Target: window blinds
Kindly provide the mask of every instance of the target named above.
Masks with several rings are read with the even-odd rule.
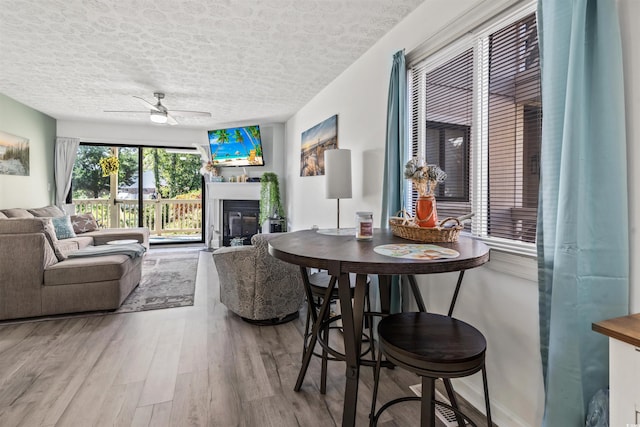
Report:
[[[471,212],[470,198],[469,163],[473,109],[473,49],[469,48],[453,58],[435,67],[427,61],[421,63],[411,69],[410,81],[411,85],[411,121],[412,155],[425,157],[427,164],[438,164],[447,174],[447,180],[438,186],[436,193],[438,216],[441,220],[450,216],[459,216]],[[412,194],[412,201],[418,197],[414,188]]]
[[[431,57],[409,67],[411,156],[425,156],[427,163],[439,165],[448,175],[444,185],[440,183],[436,194],[439,219],[451,216],[456,217],[474,211],[473,235],[530,243],[535,242],[539,177],[540,147],[542,116],[538,43],[535,14],[515,19],[498,30],[477,37],[473,49],[463,45],[435,58]],[[407,206],[412,209],[417,194],[414,189],[407,194]]]
[[[488,181],[484,187],[489,214],[481,218],[487,222],[481,226],[488,236],[531,242],[535,241],[538,196],[541,127],[542,121],[539,56],[535,16],[533,14],[490,35],[488,39],[488,58],[482,70],[488,75],[488,93],[483,94],[486,107],[486,127],[488,146]]]

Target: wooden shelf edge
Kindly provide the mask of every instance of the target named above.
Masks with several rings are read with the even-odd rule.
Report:
[[[594,331],[637,347],[640,347],[640,313],[606,320],[598,322],[592,323],[592,330]]]

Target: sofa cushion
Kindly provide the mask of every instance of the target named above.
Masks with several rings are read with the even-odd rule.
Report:
[[[59,261],[66,259],[66,257],[60,249],[53,225],[50,218],[35,218],[11,218],[1,221],[0,222],[0,234],[42,233],[45,235],[50,246]]]
[[[10,234],[33,233],[44,233],[44,230],[46,219],[42,218],[9,218],[5,221],[0,221],[0,234]]]
[[[47,268],[44,273],[44,285],[49,286],[66,285],[80,283],[84,283],[101,282],[113,280],[118,280],[130,271],[134,265],[132,259],[125,255],[107,255],[109,256],[74,258],[70,258]]]
[[[94,217],[90,212],[85,214],[77,215],[71,215],[71,222],[75,233],[78,234],[94,231],[98,230],[98,226],[96,221]]]
[[[66,215],[61,217],[55,217],[51,218],[55,229],[55,233],[58,239],[61,240],[76,237],[70,218],[70,216]]]
[[[59,208],[55,206],[47,206],[42,208],[30,209],[26,210],[35,217],[60,217],[66,214]]]
[[[7,219],[7,217],[1,210],[0,213],[0,219]]]
[[[3,209],[1,212],[8,218],[34,218],[34,215],[30,213],[27,209],[17,208],[12,208],[10,209]]]
[[[58,245],[60,249],[65,256],[70,253],[89,246],[92,246],[94,242],[93,238],[88,236],[78,236],[76,237],[62,240],[58,240]]]

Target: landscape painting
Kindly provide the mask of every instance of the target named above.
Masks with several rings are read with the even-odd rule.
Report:
[[[338,148],[337,131],[337,116],[336,114],[302,133],[301,146],[300,176],[315,176],[324,175],[325,171],[324,164],[324,151]]]
[[[25,138],[1,131],[0,132],[0,174],[24,176],[29,176],[29,140]]]

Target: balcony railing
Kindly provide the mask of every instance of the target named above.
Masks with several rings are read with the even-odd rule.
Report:
[[[193,235],[202,233],[202,204],[200,199],[161,199],[157,200],[143,200],[143,226],[148,227],[152,236],[175,235]],[[75,214],[92,213],[100,228],[132,228],[138,226],[139,205],[137,200],[122,200],[104,199],[83,199],[74,201]]]

